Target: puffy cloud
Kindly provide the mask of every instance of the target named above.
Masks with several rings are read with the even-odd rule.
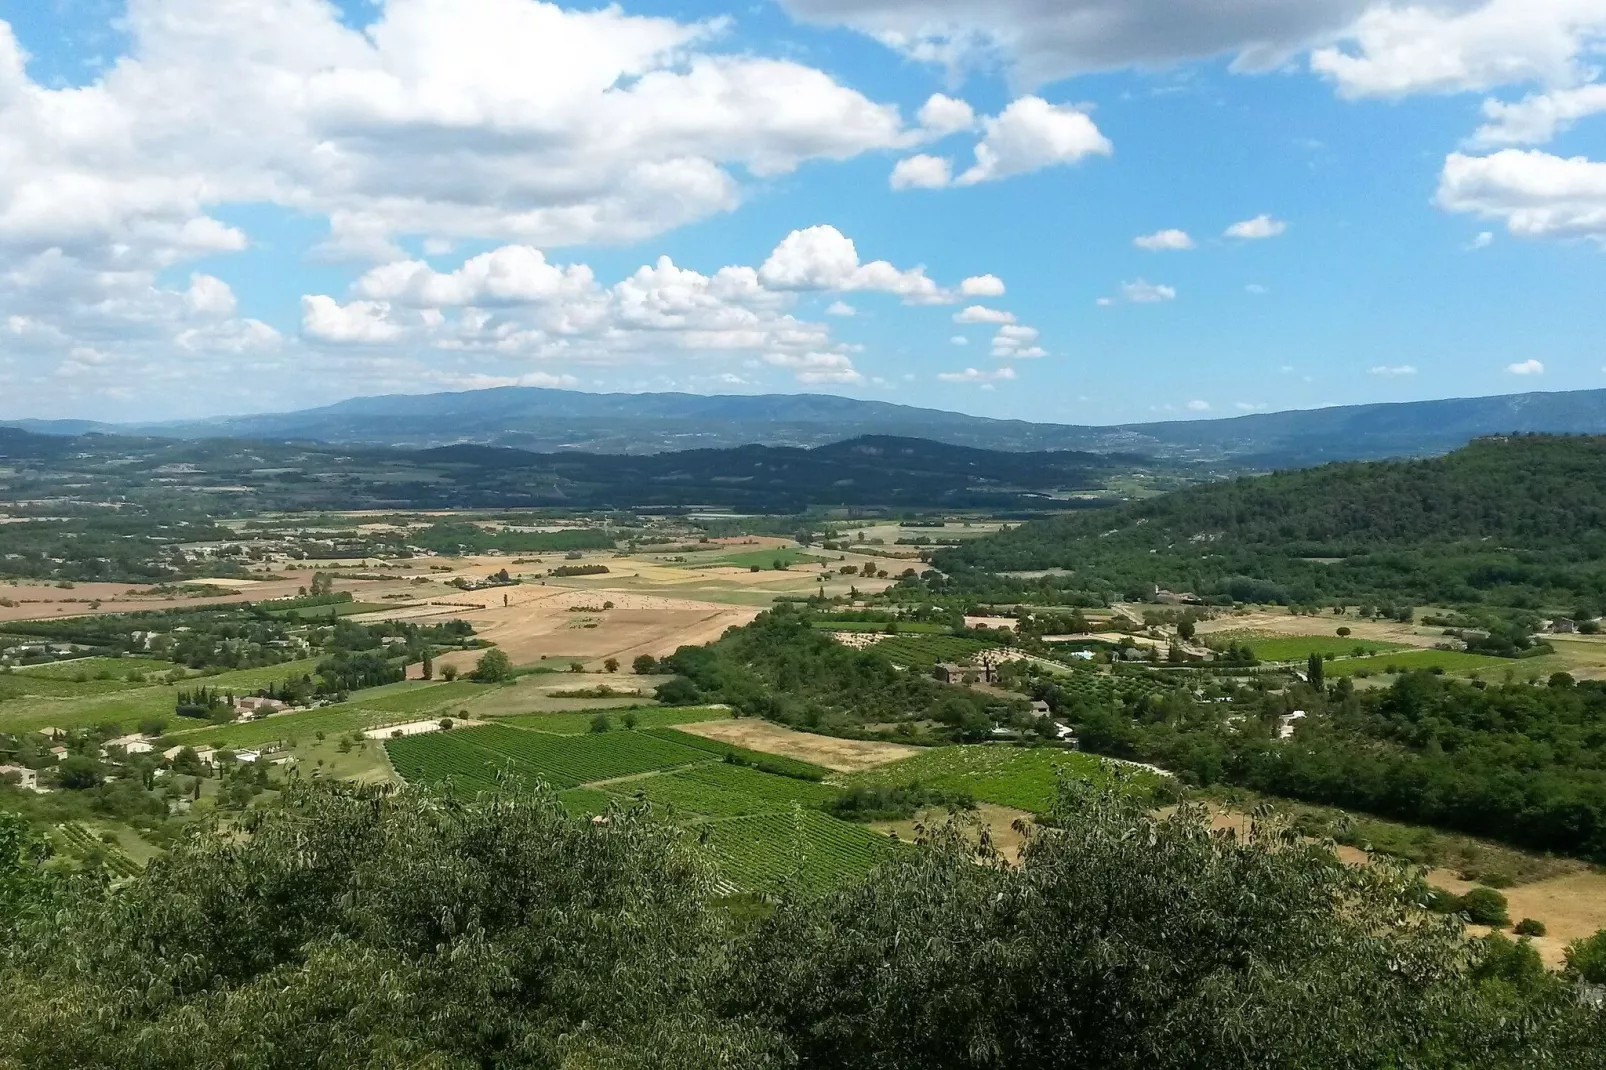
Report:
[[[1506,149],[1483,157],[1451,153],[1442,169],[1436,200],[1444,209],[1503,221],[1513,235],[1536,238],[1566,238],[1587,237],[1606,242],[1606,164],[1582,157],[1562,158],[1536,150]]]
[[[1152,68],[1192,59],[1230,54],[1240,68],[1261,69],[1277,64],[1311,42],[1328,39],[1350,25],[1370,0],[1257,0],[1241,3],[1176,0],[781,0],[790,13],[807,20],[853,27],[918,60],[956,67],[1007,61],[1020,81],[1034,86],[1076,74],[1129,67]]]
[[[309,337],[319,341],[352,344],[374,344],[394,341],[404,335],[404,328],[390,319],[391,306],[386,302],[356,301],[343,305],[326,295],[309,295],[302,298],[302,330]]]
[[[831,303],[825,310],[825,314],[838,317],[852,317],[856,315],[856,309],[851,305],[845,302],[839,300]]]
[[[1045,356],[1047,351],[1034,344],[1039,336],[1039,332],[1034,328],[1022,325],[1006,324],[999,327],[992,341],[991,356],[1000,359],[1031,359]]]
[[[1282,235],[1287,229],[1286,222],[1274,219],[1268,215],[1262,214],[1251,219],[1238,222],[1228,227],[1224,233],[1226,237],[1244,240],[1263,240]]]
[[[1191,412],[1206,412],[1211,411],[1211,406],[1207,401],[1195,399],[1187,402],[1185,408]]]
[[[214,317],[228,317],[233,315],[237,307],[237,300],[230,286],[224,281],[213,276],[198,273],[191,276],[191,284],[185,294],[185,301],[189,311],[199,316]]]
[[[1346,42],[1316,50],[1311,56],[1311,69],[1332,79],[1345,97],[1398,96],[1413,93],[1483,90],[1500,85],[1536,82],[1551,85],[1569,85],[1583,79],[1581,56],[1606,28],[1606,9],[1596,0],[1489,0],[1485,2],[1436,5],[1379,3],[1369,8],[1344,35]]]
[[[199,383],[189,353],[282,350],[271,327],[236,317],[225,286],[204,281],[176,291],[160,282],[176,265],[248,248],[247,234],[221,219],[236,205],[268,205],[329,223],[317,259],[358,259],[388,267],[342,299],[312,296],[302,310],[302,338],[318,343],[399,341],[441,329],[408,310],[481,309],[446,321],[475,337],[497,329],[511,350],[526,341],[499,310],[540,295],[542,286],[573,287],[561,304],[574,317],[624,299],[541,268],[539,247],[636,241],[737,206],[744,176],[783,174],[810,160],[839,160],[882,149],[905,149],[936,130],[907,126],[899,113],[805,64],[732,47],[723,21],[629,15],[616,6],[577,11],[539,0],[375,0],[361,29],[325,0],[217,3],[213,0],[130,0],[120,24],[126,51],[84,85],[59,88],[34,81],[11,25],[0,20],[0,254],[10,275],[0,283],[0,310],[28,323],[17,344],[57,359],[76,344],[139,363],[150,383],[169,373]],[[294,351],[285,356],[345,387],[393,386],[392,375],[417,373],[402,355],[366,353],[361,364]],[[511,248],[444,274],[401,254],[403,240],[415,236],[437,257],[465,240],[488,239]],[[252,408],[264,397],[243,363],[214,372]],[[958,124],[963,102],[938,100],[922,111],[943,130]],[[933,283],[866,275],[914,301]]]
[[[418,307],[482,306],[529,302],[565,295],[578,295],[596,289],[590,269],[582,265],[562,268],[549,264],[540,249],[512,244],[474,257],[450,274],[437,273],[424,261],[402,261],[375,267],[359,278],[354,287],[356,293],[371,300],[392,301]]]
[[[926,154],[919,154],[897,161],[889,178],[889,187],[894,190],[917,188],[934,189],[947,187],[951,181],[951,164],[948,159]]]
[[[1416,367],[1408,364],[1391,366],[1383,365],[1371,367],[1369,374],[1382,377],[1400,377],[1413,376],[1418,373]]]
[[[978,305],[971,305],[955,314],[952,318],[955,323],[966,324],[1011,324],[1015,322],[1015,316],[1009,312]]]
[[[943,136],[972,128],[976,122],[974,111],[966,101],[938,93],[931,96],[918,112],[917,117],[923,129],[933,136]]]
[[[985,371],[969,367],[957,372],[941,372],[936,376],[940,381],[954,383],[987,384],[1015,379],[1017,375],[1013,368],[1006,366],[989,371]]]
[[[1521,376],[1542,375],[1545,369],[1543,363],[1536,359],[1531,359],[1507,365],[1507,371],[1512,374]]]
[[[1039,97],[1027,96],[1016,99],[998,116],[984,120],[984,138],[975,148],[975,164],[957,177],[956,184],[967,185],[996,180],[1058,164],[1074,163],[1089,155],[1109,155],[1114,149],[1088,115],[1074,107],[1053,105]]]
[[[1140,304],[1151,304],[1173,300],[1178,293],[1173,287],[1163,284],[1154,284],[1140,278],[1136,280],[1122,283],[1120,287],[1119,300],[1127,303]],[[1115,302],[1115,298],[1100,298],[1098,304],[1107,305]]]
[[[969,345],[969,340],[966,336],[960,335],[953,335],[949,340],[952,345],[964,347]]]
[[[959,288],[959,293],[964,296],[985,297],[992,297],[1001,296],[1007,291],[1003,280],[994,275],[986,275],[968,277],[962,281]]]
[[[1468,242],[1466,248],[1470,251],[1480,250],[1486,248],[1492,244],[1494,239],[1493,233],[1488,231],[1478,232],[1472,240]]]
[[[863,381],[863,375],[854,369],[850,358],[840,353],[807,352],[799,354],[771,353],[763,357],[764,363],[793,371],[798,382],[804,384],[855,384]]]
[[[1606,84],[1596,83],[1529,96],[1517,102],[1509,103],[1491,99],[1484,102],[1483,113],[1487,122],[1471,137],[1472,144],[1479,147],[1545,143],[1572,126],[1577,120],[1606,110]]]
[[[1152,234],[1140,236],[1132,240],[1135,247],[1150,251],[1174,251],[1193,249],[1195,242],[1185,231],[1178,229],[1163,229]]]
[[[884,292],[902,296],[906,304],[937,304],[951,301],[952,297],[924,274],[923,267],[900,270],[884,260],[861,264],[853,241],[832,226],[820,225],[791,232],[775,249],[759,269],[758,276],[765,286],[775,290],[862,291]]]

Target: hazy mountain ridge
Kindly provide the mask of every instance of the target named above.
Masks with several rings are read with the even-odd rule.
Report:
[[[573,451],[606,454],[643,454],[752,445],[815,447],[865,435],[902,436],[991,450],[1121,452],[1178,460],[1229,461],[1240,467],[1289,467],[1339,460],[1439,454],[1483,435],[1515,432],[1606,433],[1606,389],[1332,407],[1241,416],[1228,419],[1088,426],[997,419],[831,395],[697,395],[680,393],[604,394],[542,388],[506,387],[464,392],[355,398],[305,411],[176,422],[121,425],[74,420],[12,421],[10,425],[46,434],[132,434],[182,438],[239,438],[418,447],[474,443],[543,452]]]

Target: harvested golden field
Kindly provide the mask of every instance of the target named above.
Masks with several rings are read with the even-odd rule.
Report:
[[[676,726],[680,730],[750,749],[806,761],[840,772],[855,772],[887,764],[922,753],[921,748],[879,742],[844,739],[797,731],[755,718],[741,718]]]

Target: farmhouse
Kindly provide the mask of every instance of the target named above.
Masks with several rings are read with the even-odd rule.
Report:
[[[1296,722],[1306,716],[1305,711],[1297,710],[1290,713],[1279,716],[1277,720],[1277,735],[1279,740],[1287,740],[1293,738]]]
[[[288,706],[285,702],[275,699],[256,697],[246,697],[236,701],[234,708],[238,719],[248,721],[262,718],[270,714],[284,711]]]
[[[983,660],[980,665],[962,665],[950,662],[938,663],[933,670],[934,678],[944,683],[957,684],[993,683],[996,679],[996,671],[991,661]]]
[[[1051,715],[1051,711],[1048,702],[1041,700],[1033,700],[1030,704],[1030,709],[1033,714],[1038,717],[1047,717]]]
[[[38,730],[38,734],[54,741],[59,741],[65,739],[68,735],[67,730],[57,727],[45,727]]]
[[[37,772],[24,766],[10,764],[0,765],[0,781],[10,781],[14,778],[17,785],[23,789],[37,791],[38,787]]]
[[[103,747],[103,752],[111,748],[120,747],[128,755],[148,753],[154,750],[154,745],[143,736],[136,734],[130,734],[111,740]]]

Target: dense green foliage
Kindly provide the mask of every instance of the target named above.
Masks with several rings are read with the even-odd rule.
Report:
[[[1225,719],[1222,707],[1176,690],[1121,707],[1077,705],[1047,682],[1038,691],[1077,720],[1085,749],[1158,762],[1198,784],[1229,783],[1275,794],[1499,839],[1526,847],[1606,861],[1606,684],[1558,682],[1556,686],[1479,686],[1421,672],[1404,675],[1388,688],[1357,692],[1342,678],[1322,696],[1303,686],[1284,694],[1246,693],[1230,707],[1240,720]],[[1308,711],[1291,740],[1275,741],[1272,722],[1296,705]]]
[[[938,552],[933,561],[952,578],[936,590],[964,590],[1012,600],[1071,601],[1073,595],[1145,598],[1158,587],[1189,591],[1210,600],[1323,604],[1378,600],[1583,608],[1593,617],[1606,602],[1606,438],[1533,437],[1480,440],[1445,457],[1412,462],[1351,463],[1210,484],[1110,509],[1042,520]],[[1000,580],[989,573],[1055,568],[1070,571],[1033,580]]]
[[[1004,866],[960,836],[939,833],[927,849],[890,852],[882,869],[823,898],[780,881],[768,917],[719,909],[714,872],[694,835],[618,807],[604,824],[572,819],[552,793],[492,794],[468,804],[422,791],[292,787],[281,802],[251,814],[243,836],[197,836],[121,886],[43,871],[25,833],[0,823],[0,909],[17,922],[0,928],[0,1066],[122,1068],[370,1066],[557,1068],[981,1070],[1278,1070],[1600,1068],[1606,1048],[1601,1013],[1580,1006],[1562,979],[1531,969],[1518,953],[1464,940],[1456,920],[1420,913],[1421,885],[1386,866],[1345,867],[1323,849],[1261,834],[1242,841],[1211,835],[1201,813],[1156,819],[1115,795],[1077,797],[1030,840],[1019,867]]]
[[[847,648],[812,626],[808,615],[782,602],[746,627],[732,630],[715,643],[701,647],[682,647],[658,666],[680,674],[689,685],[678,686],[669,698],[682,703],[721,701],[746,714],[824,732],[842,734],[862,730],[866,724],[905,724],[929,719],[941,725],[948,738],[980,739],[994,727],[994,711],[1006,717],[1016,704],[986,694],[940,684],[923,673],[904,671],[875,647],[859,650]]]

